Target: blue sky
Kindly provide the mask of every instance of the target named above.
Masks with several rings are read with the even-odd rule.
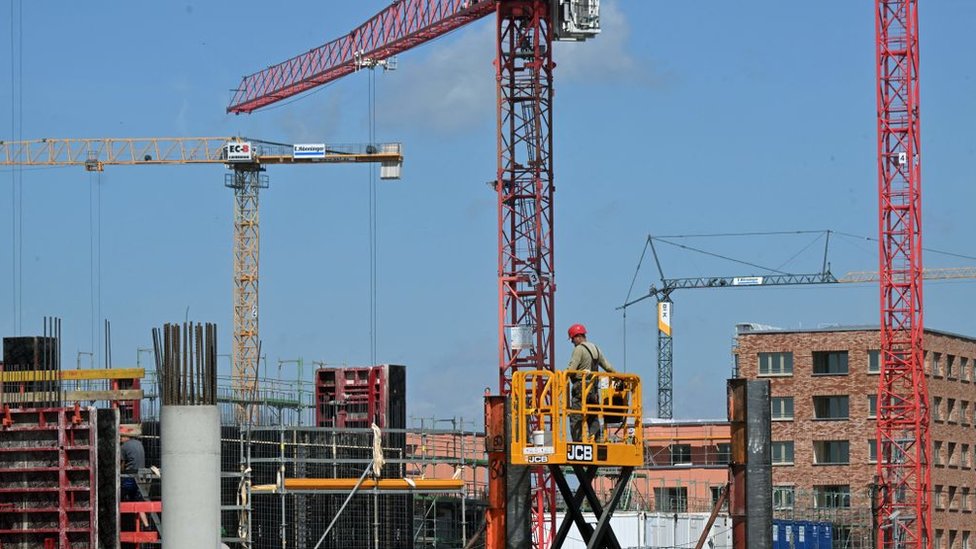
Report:
[[[571,350],[560,334],[573,322],[583,322],[616,365],[645,375],[645,393],[654,394],[655,320],[651,304],[630,309],[625,327],[617,307],[624,300],[647,235],[780,231],[830,229],[874,238],[877,229],[873,2],[830,1],[813,9],[801,3],[766,0],[741,3],[606,0],[601,37],[588,43],[557,45],[555,120],[557,365],[563,367]],[[247,135],[282,142],[365,142],[368,138],[368,74],[356,74],[296,101],[247,116],[223,114],[240,77],[346,33],[389,2],[312,2],[270,12],[267,3],[240,1],[231,9],[215,3],[15,3],[13,27],[9,2],[0,9],[0,35],[0,61],[0,138]],[[496,385],[496,226],[493,194],[486,185],[495,167],[493,26],[483,20],[399,57],[398,71],[376,75],[376,139],[404,143],[404,179],[378,185],[377,356],[380,362],[408,364],[409,414],[480,419],[482,388]],[[112,321],[114,365],[134,364],[137,348],[151,346],[150,328],[188,317],[220,324],[221,353],[230,353],[232,192],[224,187],[222,166],[108,168],[99,178],[78,169],[0,170],[0,334],[14,334],[12,184],[23,185],[22,313],[24,333],[40,333],[42,315],[59,315],[64,321],[63,361],[73,367],[78,351],[92,351],[94,310]],[[278,358],[358,365],[369,362],[369,170],[362,165],[270,169],[271,188],[262,194],[261,333],[272,376]],[[976,3],[945,0],[921,3],[922,134],[925,247],[975,257],[970,237],[976,193],[976,144],[969,129],[976,118],[976,59],[961,45],[976,17]],[[876,286],[696,291],[675,294],[675,417],[722,417],[734,323],[751,321],[787,327],[878,323]],[[751,262],[806,272],[819,268],[822,250],[809,234],[791,238],[687,239],[687,244]],[[971,313],[972,282],[926,284],[926,321],[930,327],[976,336],[976,320]],[[658,250],[668,277],[759,274],[666,245]],[[875,243],[838,236],[830,248],[834,273],[877,269]],[[976,260],[926,253],[927,266],[973,265]],[[637,277],[635,294],[656,281],[656,270],[646,261]],[[99,246],[91,246],[100,216],[100,285],[91,280]]]

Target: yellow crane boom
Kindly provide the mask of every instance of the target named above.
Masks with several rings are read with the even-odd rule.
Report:
[[[80,166],[89,171],[101,171],[108,165],[226,164],[232,171],[225,179],[225,185],[234,190],[235,204],[234,227],[234,312],[233,367],[234,390],[244,403],[253,400],[256,390],[258,355],[258,283],[259,233],[258,190],[267,186],[267,176],[261,175],[267,164],[380,163],[380,179],[399,179],[403,159],[400,143],[358,144],[335,145],[322,143],[287,144],[242,137],[152,137],[148,138],[46,139],[0,142],[0,166]],[[238,416],[247,420],[243,403]]]
[[[261,164],[353,163],[378,162],[391,169],[402,165],[403,158],[398,143],[329,145],[321,144],[285,144],[241,137],[179,137],[173,138],[151,137],[152,138],[46,139],[0,142],[0,166],[82,166],[91,171],[102,171],[106,165],[150,165],[235,163],[239,162]],[[250,160],[228,159],[228,146],[247,144],[254,148]],[[297,150],[296,147],[315,150]],[[394,175],[383,178],[398,178]]]

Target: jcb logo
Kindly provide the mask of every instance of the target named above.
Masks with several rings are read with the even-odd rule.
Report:
[[[527,463],[534,464],[543,464],[549,462],[549,456],[545,455],[531,455],[526,457]]]
[[[593,449],[592,445],[572,444],[567,446],[567,461],[576,461],[593,462]]]

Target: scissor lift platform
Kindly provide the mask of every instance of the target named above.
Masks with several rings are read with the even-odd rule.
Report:
[[[512,465],[543,466],[548,468],[566,504],[567,513],[551,545],[553,549],[561,547],[574,523],[589,548],[620,549],[609,522],[635,467],[644,465],[640,376],[633,374],[535,370],[517,372],[513,375],[510,402],[509,448]],[[610,499],[604,504],[597,498],[593,482],[600,467],[619,468]],[[599,519],[595,527],[586,522],[581,509],[584,499]],[[572,491],[564,473],[566,466],[571,467],[579,482],[576,492]],[[575,433],[578,438],[574,439],[572,423],[580,423]]]

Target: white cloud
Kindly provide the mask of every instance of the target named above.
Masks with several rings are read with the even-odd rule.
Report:
[[[617,3],[604,1],[601,5],[601,32],[597,37],[583,42],[557,42],[554,47],[554,58],[557,65],[555,78],[559,81],[582,83],[624,81],[647,83],[656,80],[650,72],[648,63],[640,61],[632,55],[629,44],[630,28],[625,14],[617,7]]]
[[[377,114],[390,127],[406,126],[412,128],[428,129],[443,134],[455,134],[492,120],[495,101],[494,69],[492,63],[494,51],[494,25],[482,21],[452,37],[450,41],[442,40],[423,46],[425,55],[405,54],[398,61],[398,68],[395,72],[377,76],[378,99]]]
[[[396,72],[376,76],[379,90],[377,112],[386,125],[394,129],[406,127],[450,135],[461,133],[483,124],[492,125],[496,100],[494,59],[495,45],[495,27],[492,15],[450,37],[422,46],[420,50],[401,55]],[[584,42],[559,42],[553,47],[557,68],[554,76],[557,85],[561,82],[584,83],[631,82],[639,84],[656,84],[662,79],[652,74],[648,63],[635,59],[629,48],[630,27],[627,19],[615,2],[604,2],[601,7],[602,33],[594,39]]]

